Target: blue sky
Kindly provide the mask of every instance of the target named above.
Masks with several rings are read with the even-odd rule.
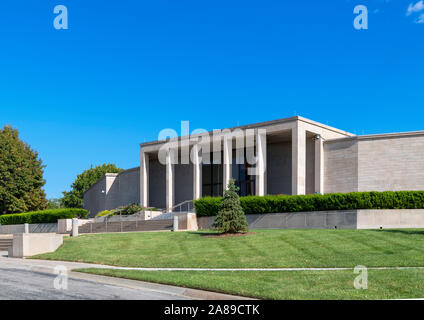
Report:
[[[191,128],[215,129],[299,115],[358,134],[402,131],[423,130],[424,102],[423,96],[424,72],[424,23],[419,23],[420,4],[407,15],[409,4],[415,5],[418,1],[387,0],[353,1],[248,1],[215,0],[87,1],[72,0],[54,1],[5,0],[0,2],[0,125],[10,124],[20,130],[21,137],[38,151],[45,165],[46,193],[49,198],[60,196],[63,190],[67,190],[77,174],[88,167],[106,162],[115,163],[124,169],[139,165],[139,143],[155,139],[162,128],[173,128],[179,131],[180,121],[189,119]],[[360,3],[369,9],[369,30],[354,30],[353,25],[353,8]],[[53,29],[53,7],[60,4],[68,6],[69,30]]]

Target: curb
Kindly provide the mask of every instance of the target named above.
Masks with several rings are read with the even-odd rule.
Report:
[[[68,274],[69,278],[75,279],[89,281],[133,289],[140,290],[146,290],[159,292],[173,295],[184,298],[198,300],[255,300],[257,299],[246,297],[238,296],[215,292],[181,287],[137,280],[91,274],[74,271],[70,271]],[[33,271],[50,274],[56,274],[54,268],[48,267],[35,266],[30,268]]]

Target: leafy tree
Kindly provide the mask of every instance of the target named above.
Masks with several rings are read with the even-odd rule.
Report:
[[[47,209],[58,209],[63,208],[62,201],[62,199],[60,198],[52,198],[47,200]]]
[[[5,126],[3,130],[0,129],[0,214],[20,213],[30,211],[44,209],[47,203],[43,188],[45,181],[43,178],[44,166],[38,157],[38,153],[32,150],[28,144],[20,140],[18,130],[14,129],[10,126]]]
[[[123,170],[119,168],[112,164],[104,164],[95,167],[91,166],[90,169],[84,171],[77,176],[76,180],[72,183],[71,188],[72,188],[70,192],[65,191],[63,192],[62,205],[67,208],[83,208],[83,193],[92,185],[107,173],[118,173]]]
[[[225,190],[223,198],[217,215],[215,220],[214,227],[218,229],[221,233],[229,233],[246,232],[248,229],[246,218],[242,207],[240,203],[238,192],[237,194],[239,188],[235,186],[234,179],[230,179],[227,189]]]

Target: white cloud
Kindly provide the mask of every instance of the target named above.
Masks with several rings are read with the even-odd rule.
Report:
[[[420,24],[424,24],[424,14],[421,14],[417,20],[416,23]]]
[[[411,15],[412,13],[419,12],[423,10],[424,10],[424,1],[422,0],[414,4],[412,2],[409,6],[407,12],[407,16]]]

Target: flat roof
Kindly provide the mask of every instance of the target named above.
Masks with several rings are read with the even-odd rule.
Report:
[[[298,121],[302,121],[306,123],[332,131],[344,135],[348,137],[354,136],[354,134],[324,124],[299,116],[295,116],[293,117],[284,118],[273,120],[245,125],[228,128],[220,129],[218,130],[224,130],[247,129],[257,128],[266,126],[275,125],[283,123]],[[178,138],[174,138],[165,140],[157,140],[148,142],[140,143],[140,147],[154,145],[178,139],[184,139],[190,136],[179,136]],[[205,133],[199,133],[192,136],[201,136],[207,134]],[[211,134],[212,134],[214,130],[210,130],[206,133]]]
[[[328,142],[334,142],[342,140],[344,141],[349,140],[366,140],[379,139],[398,138],[409,137],[420,136],[424,136],[424,131],[412,131],[410,132],[403,132],[391,133],[375,134],[363,135],[344,137],[333,139],[329,139],[325,141]]]

